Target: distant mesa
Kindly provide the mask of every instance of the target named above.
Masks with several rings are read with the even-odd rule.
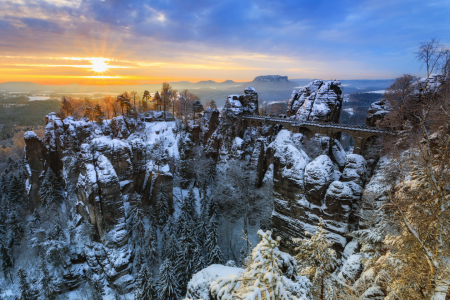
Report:
[[[262,76],[258,76],[254,78],[253,82],[268,83],[266,82],[277,83],[289,83],[288,76],[272,75],[266,75]]]

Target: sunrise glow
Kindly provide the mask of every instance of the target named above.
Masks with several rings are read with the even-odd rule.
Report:
[[[104,59],[95,59],[91,61],[92,65],[92,70],[95,72],[100,73],[104,72],[108,70],[108,66]]]

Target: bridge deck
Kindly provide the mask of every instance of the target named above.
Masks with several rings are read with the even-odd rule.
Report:
[[[375,127],[370,127],[363,125],[352,125],[333,123],[326,123],[312,122],[295,120],[282,118],[267,117],[259,116],[243,116],[243,119],[248,119],[268,121],[276,122],[281,123],[287,123],[292,124],[291,126],[299,127],[304,126],[313,126],[325,128],[347,129],[351,130],[369,132],[380,133],[384,133],[385,131]]]

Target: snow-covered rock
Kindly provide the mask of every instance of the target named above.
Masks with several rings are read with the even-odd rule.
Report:
[[[375,127],[378,121],[383,120],[385,116],[389,113],[390,109],[389,105],[388,104],[385,100],[382,100],[372,103],[368,111],[368,115],[366,119],[366,125],[370,127]]]
[[[345,282],[348,282],[353,283],[357,280],[361,273],[363,269],[363,267],[361,261],[361,255],[359,254],[353,254],[345,261],[338,275],[339,278]]]
[[[383,300],[385,299],[385,295],[380,286],[375,286],[368,288],[364,293],[362,299],[365,300]]]
[[[352,181],[362,186],[364,185],[367,168],[367,164],[363,156],[356,154],[350,154],[346,156],[345,166],[342,175],[341,180],[342,182]]]
[[[334,168],[333,163],[330,158],[326,155],[320,155],[315,159],[308,164],[305,169],[305,177],[304,182],[306,195],[308,200],[313,203],[320,206],[321,202],[329,184],[334,180]]]
[[[257,114],[259,109],[258,106],[258,95],[256,90],[252,86],[248,86],[244,91],[244,95],[229,95],[226,102],[224,106],[223,112],[227,115],[231,115],[236,117],[242,114]]]
[[[331,150],[334,161],[336,162],[340,169],[342,171],[345,165],[346,155],[346,153],[340,142],[334,138]]]
[[[206,268],[193,275],[187,286],[187,292],[186,297],[190,299],[195,299],[210,300],[210,286],[212,282],[216,280],[220,277],[228,277],[232,275],[239,275],[244,272],[244,269],[239,268],[235,267],[230,267],[217,264],[214,264]]]
[[[343,100],[342,96],[341,83],[338,81],[329,81],[325,82],[321,80],[314,80],[298,92],[294,91],[291,96],[288,106],[287,113],[288,116],[295,116],[298,120],[307,121],[334,122],[338,123]]]

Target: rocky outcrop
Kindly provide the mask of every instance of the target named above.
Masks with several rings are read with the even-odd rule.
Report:
[[[178,149],[176,137],[176,127],[174,123],[155,123],[144,131],[145,125],[138,120],[120,117],[104,121],[100,124],[83,120],[76,120],[70,117],[62,120],[53,113],[45,117],[47,122],[44,142],[32,132],[25,133],[26,153],[30,183],[29,193],[31,202],[35,208],[40,203],[38,192],[45,170],[51,168],[63,183],[68,196],[67,203],[76,209],[77,214],[73,214],[75,230],[89,235],[90,244],[70,251],[77,251],[66,255],[71,258],[64,263],[63,289],[77,289],[86,279],[86,271],[92,272],[109,283],[125,292],[130,291],[135,279],[130,275],[134,253],[129,246],[129,228],[127,228],[128,208],[127,200],[135,191],[143,197],[139,204],[145,212],[155,205],[159,188],[165,187],[168,207],[173,212],[173,177],[168,164],[171,157],[178,156]]]
[[[231,113],[237,116],[243,114],[258,114],[259,109],[258,106],[258,95],[256,90],[252,86],[248,86],[244,91],[244,95],[229,95],[225,104],[223,111],[228,115]]]
[[[374,127],[377,126],[378,122],[384,119],[384,117],[388,114],[390,109],[388,104],[386,100],[383,100],[372,103],[368,111],[368,115],[366,119],[366,125],[370,127]]]
[[[338,124],[343,100],[342,96],[341,83],[338,81],[329,81],[325,82],[321,80],[314,80],[298,92],[294,90],[289,101],[287,111],[287,117],[294,116],[296,119],[304,121],[327,122],[334,122]]]
[[[324,195],[329,185],[334,179],[334,167],[333,163],[329,157],[325,155],[320,155],[306,166],[305,171],[305,177],[304,182],[306,198],[309,202],[313,203],[320,206]]]
[[[219,118],[220,112],[216,109],[212,109],[208,107],[204,112],[203,117],[200,122],[201,124],[202,135],[202,139],[203,141],[207,141],[213,134],[219,125]]]
[[[32,131],[28,131],[24,134],[26,159],[28,166],[30,187],[29,194],[29,198],[30,208],[33,209],[40,204],[40,198],[38,193],[40,185],[40,177],[43,173],[45,169],[45,164],[47,156],[47,151],[41,139]]]
[[[77,210],[81,215],[89,220],[96,228],[101,238],[111,231],[115,232],[115,238],[109,246],[121,246],[125,245],[127,241],[127,237],[125,225],[125,214],[119,179],[111,163],[104,155],[97,153],[92,154],[88,144],[84,144],[81,153],[82,158],[81,169],[78,181],[77,190],[78,203],[77,204]]]
[[[106,233],[113,231],[118,239],[111,242],[110,246],[120,247],[127,242],[126,234],[119,233],[124,229],[125,218],[124,205],[122,197],[135,192],[143,193],[145,197],[142,202],[148,206],[153,205],[156,201],[156,190],[154,186],[164,185],[167,191],[169,207],[172,207],[172,194],[173,178],[168,169],[166,157],[163,153],[158,165],[148,160],[145,137],[135,133],[143,128],[144,124],[137,120],[120,117],[105,121],[101,124],[74,119],[70,117],[62,120],[53,113],[45,117],[47,122],[44,143],[34,133],[29,132],[25,135],[27,160],[31,173],[31,184],[30,197],[31,203],[39,203],[38,192],[41,173],[50,167],[63,181],[67,191],[73,190],[77,197],[77,210],[83,217],[96,227],[100,238],[104,237]],[[157,136],[159,132],[153,133]]]
[[[230,95],[228,96],[221,115],[221,119],[214,132],[205,142],[206,146],[206,152],[211,156],[217,158],[220,151],[230,151],[232,144],[237,136],[243,136],[245,129],[242,125],[242,117],[247,114],[251,114],[253,115],[258,114],[258,95],[256,91],[253,87],[250,86],[245,89],[244,95]]]
[[[293,251],[292,238],[303,238],[305,231],[314,232],[319,219],[323,219],[328,238],[334,242],[334,248],[341,253],[348,241],[347,234],[355,223],[354,213],[361,196],[366,174],[366,162],[362,156],[353,154],[346,157],[342,174],[338,171],[339,167],[328,155],[320,155],[311,161],[300,145],[294,141],[299,138],[286,130],[281,130],[274,141],[268,146],[267,155],[273,157],[274,210],[272,216],[272,225],[275,234],[282,237],[282,248],[288,251]]]

